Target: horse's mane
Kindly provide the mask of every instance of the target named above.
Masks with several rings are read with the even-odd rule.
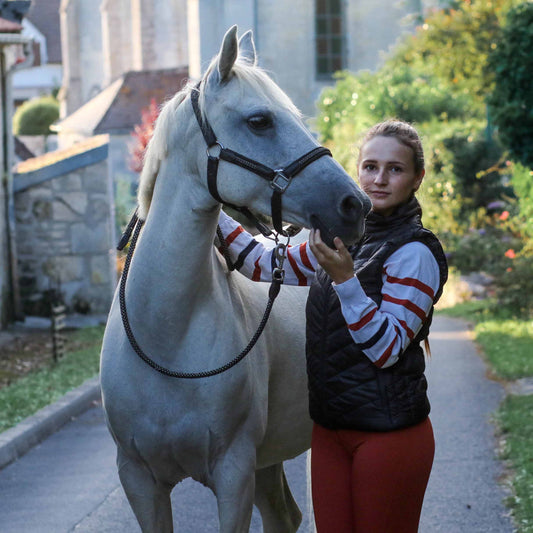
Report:
[[[200,110],[204,115],[205,89],[206,81],[217,65],[217,57],[215,57],[208,68],[202,79],[198,89],[191,82],[163,105],[155,124],[153,135],[149,142],[145,153],[142,172],[140,178],[138,192],[138,215],[143,221],[147,217],[151,202],[154,188],[161,162],[167,157],[168,152],[169,140],[178,108],[190,93],[194,90],[199,90],[199,104]],[[251,64],[243,58],[239,58],[233,66],[232,73],[239,82],[239,86],[243,89],[245,85],[250,86],[257,92],[276,105],[289,110],[297,116],[301,116],[300,112],[285,93],[276,85],[262,68]]]

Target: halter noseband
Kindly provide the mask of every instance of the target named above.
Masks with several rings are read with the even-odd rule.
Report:
[[[274,170],[256,161],[223,146],[218,140],[208,121],[203,119],[201,113],[198,102],[200,88],[196,87],[191,93],[191,102],[197,120],[207,146],[208,161],[207,166],[207,183],[210,194],[219,202],[229,206],[241,212],[254,222],[254,223],[263,234],[270,235],[270,230],[258,221],[246,206],[236,206],[224,201],[219,195],[217,185],[217,173],[220,159],[242,167],[269,181],[273,192],[271,199],[271,211],[274,228],[280,235],[285,235],[282,225],[282,196],[290,184],[292,179],[311,163],[323,156],[332,156],[330,150],[321,146],[314,148],[284,168]],[[218,154],[212,152],[212,148],[219,147]]]

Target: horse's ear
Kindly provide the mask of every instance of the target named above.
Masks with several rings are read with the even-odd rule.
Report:
[[[245,59],[249,63],[255,67],[257,60],[256,51],[253,39],[253,35],[251,30],[249,30],[244,34],[243,34],[239,41],[239,55]]]
[[[224,82],[228,79],[238,54],[238,43],[236,33],[237,35],[237,26],[233,25],[227,32],[224,37],[219,54],[218,61],[218,70],[220,78],[220,82]]]

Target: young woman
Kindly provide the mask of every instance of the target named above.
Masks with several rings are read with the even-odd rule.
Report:
[[[356,245],[347,249],[339,238],[334,239],[335,251],[324,244],[317,229],[310,232],[309,242],[287,251],[285,283],[311,285],[307,306],[307,366],[309,385],[310,414],[314,422],[311,451],[312,490],[317,533],[416,533],[425,491],[433,462],[434,442],[430,420],[424,357],[420,343],[427,340],[434,305],[440,296],[447,277],[447,265],[440,243],[421,223],[421,209],[415,195],[425,174],[422,145],[416,130],[408,124],[400,121],[387,121],[373,126],[359,147],[358,174],[360,185],[371,199],[373,207],[367,218],[364,238]],[[244,263],[240,271],[252,279],[270,281],[273,263],[272,251],[260,244],[248,246],[254,238],[222,212],[220,225],[233,258],[240,256]]]

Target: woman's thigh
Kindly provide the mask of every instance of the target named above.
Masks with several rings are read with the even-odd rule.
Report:
[[[416,533],[425,491],[432,465],[434,453],[434,440],[431,424],[428,418],[418,426],[386,433],[329,430],[315,424],[313,431],[311,458],[312,488],[316,524],[318,533]]]
[[[418,525],[424,496],[432,466],[434,454],[434,440],[431,422],[427,420],[413,427],[386,433],[372,433],[365,442],[357,447],[353,456],[352,469],[352,496],[354,533],[417,533]]]

